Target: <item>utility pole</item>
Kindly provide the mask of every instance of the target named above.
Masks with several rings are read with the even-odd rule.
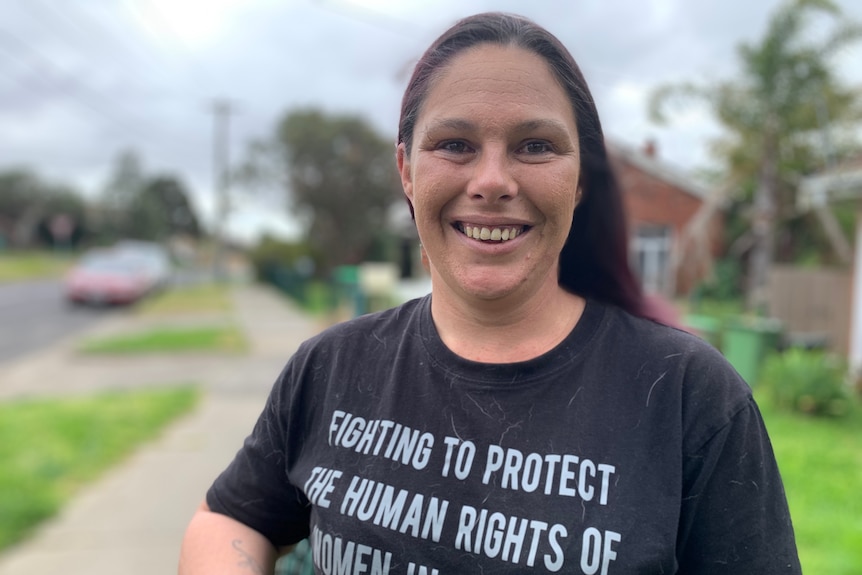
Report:
[[[214,182],[216,205],[214,236],[213,273],[216,281],[222,281],[226,279],[227,273],[225,258],[227,250],[226,231],[227,221],[231,207],[229,192],[230,175],[229,150],[229,121],[231,115],[234,111],[231,102],[225,99],[218,99],[213,102],[212,111],[214,118],[213,158]]]

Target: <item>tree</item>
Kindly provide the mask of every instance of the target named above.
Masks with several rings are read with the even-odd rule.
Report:
[[[737,50],[741,68],[739,78],[700,85],[686,84],[659,87],[652,95],[650,107],[653,118],[662,122],[665,118],[665,106],[692,98],[705,102],[728,135],[714,143],[713,150],[724,166],[727,180],[721,187],[746,206],[748,254],[747,303],[749,309],[762,309],[766,302],[766,287],[769,271],[776,256],[776,231],[791,232],[783,235],[783,258],[794,259],[803,243],[798,238],[814,235],[811,218],[802,216],[795,209],[796,182],[803,176],[823,167],[822,136],[824,130],[860,122],[860,98],[854,91],[842,86],[835,74],[832,60],[843,48],[862,37],[862,28],[857,24],[845,21],[838,7],[830,0],[789,0],[773,14],[763,38],[756,44],[742,43]],[[812,32],[812,17],[824,15],[832,26],[818,39]],[[834,223],[830,216],[821,212],[827,223]]]
[[[133,203],[140,194],[145,184],[145,178],[141,160],[133,150],[127,150],[120,153],[114,161],[113,170],[103,191],[101,201],[101,207],[102,217],[99,223],[99,228],[105,240],[112,241],[127,235],[129,226],[134,224],[134,218],[132,210]]]
[[[131,199],[129,209],[133,217],[127,219],[126,235],[134,238],[161,241],[174,234],[184,234],[199,238],[201,230],[197,217],[189,201],[188,192],[180,180],[171,176],[156,176],[145,181]]]
[[[31,171],[21,168],[0,173],[0,246],[8,243],[14,247],[31,247],[40,242],[49,245],[60,245],[69,246],[79,241],[85,229],[86,211],[86,204],[83,198],[75,191],[65,186],[46,183]]]
[[[362,119],[352,116],[329,116],[317,110],[301,110],[286,114],[279,123],[274,137],[269,141],[256,143],[251,150],[252,159],[245,172],[247,178],[277,180],[287,190],[291,208],[305,224],[309,244],[315,253],[321,254],[324,273],[336,265],[358,263],[367,257],[387,228],[388,211],[393,202],[400,200],[399,187],[392,143],[383,139]],[[270,169],[264,172],[268,160]]]
[[[75,191],[65,186],[52,186],[46,188],[46,199],[43,204],[42,214],[38,226],[39,235],[44,243],[56,249],[68,249],[77,246],[88,232],[87,225],[87,204],[81,195]]]
[[[124,237],[160,241],[173,234],[187,234],[198,238],[201,233],[201,226],[189,198],[189,193],[182,181],[171,175],[149,175],[144,171],[141,160],[134,151],[128,150],[120,153],[116,159],[100,200],[100,210],[101,220],[98,227],[103,241],[110,242]]]
[[[25,169],[15,169],[0,174],[0,231],[5,236],[4,241],[14,246],[26,247],[30,245],[35,237],[36,227],[42,215],[46,198],[42,183],[36,175]]]

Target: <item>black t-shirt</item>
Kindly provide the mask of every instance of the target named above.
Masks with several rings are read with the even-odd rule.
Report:
[[[482,364],[456,356],[442,343],[431,319],[429,296],[394,309],[342,323],[305,342],[285,367],[255,428],[236,457],[207,493],[209,507],[255,528],[279,547],[309,537],[317,573],[350,574],[518,573],[526,571],[595,574],[746,574],[801,573],[781,479],[763,423],[747,385],[715,349],[694,336],[589,300],[577,327],[560,345],[538,358],[513,364]]]

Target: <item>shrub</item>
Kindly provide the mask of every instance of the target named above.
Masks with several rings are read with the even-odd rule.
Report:
[[[850,410],[853,397],[847,382],[847,367],[845,363],[834,356],[818,350],[808,350],[792,348],[783,352],[770,355],[764,362],[759,383],[769,391],[776,407],[793,410],[813,415],[843,416]]]
[[[743,296],[742,283],[742,267],[738,258],[730,257],[716,261],[713,271],[712,277],[698,287],[696,291],[696,298],[723,301],[737,300]]]
[[[285,241],[266,235],[260,241],[249,253],[258,280],[267,281],[273,281],[273,275],[280,269],[289,270],[293,273],[306,277],[310,275],[319,275],[321,270],[320,259],[306,243]]]

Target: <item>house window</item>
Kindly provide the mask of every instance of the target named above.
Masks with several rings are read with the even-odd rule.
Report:
[[[672,230],[670,226],[660,225],[642,224],[637,227],[636,234],[633,240],[633,256],[636,270],[641,280],[641,285],[646,293],[665,293],[670,290],[671,282],[669,265],[672,245]]]

